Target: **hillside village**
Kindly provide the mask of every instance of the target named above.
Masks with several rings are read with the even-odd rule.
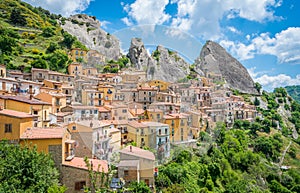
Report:
[[[161,163],[170,156],[172,144],[195,145],[200,132],[214,127],[217,122],[222,121],[231,126],[235,120],[252,120],[258,115],[254,105],[247,104],[241,96],[236,96],[228,89],[214,83],[214,76],[204,77],[184,83],[167,82],[160,80],[152,80],[148,81],[145,72],[128,68],[117,73],[99,73],[97,69],[78,62],[79,57],[85,61],[89,52],[79,49],[72,49],[69,56],[74,60],[68,67],[68,75],[45,69],[31,68],[31,74],[13,70],[6,70],[5,66],[1,64],[0,93],[0,118],[1,126],[6,130],[0,135],[0,139],[7,139],[15,143],[32,143],[37,145],[38,150],[51,153],[62,175],[62,183],[68,187],[68,191],[80,190],[86,183],[86,175],[78,175],[82,170],[85,155],[95,163],[99,163],[107,172],[108,165],[112,163],[112,159],[115,152],[120,152],[120,159],[118,165],[118,177],[123,178],[126,182],[144,180],[149,187],[154,187],[154,169]],[[142,148],[151,148],[155,153]],[[80,182],[80,186],[73,184]]]
[[[40,8],[35,8],[21,1],[6,0],[0,5],[1,41],[11,38],[14,43],[10,48],[0,46],[0,143],[6,140],[11,144],[18,144],[22,147],[36,147],[37,151],[51,156],[59,173],[59,184],[67,188],[66,192],[95,192],[96,187],[111,189],[106,191],[121,191],[137,182],[147,187],[134,192],[262,192],[271,190],[271,192],[299,192],[300,173],[298,172],[300,155],[300,140],[298,136],[300,129],[300,105],[294,101],[283,88],[276,88],[273,93],[264,92],[259,83],[254,83],[246,68],[215,42],[207,41],[194,64],[189,64],[182,59],[179,54],[160,45],[149,56],[141,38],[132,38],[128,55],[122,55],[117,38],[101,29],[100,23],[95,17],[81,14],[65,18]],[[26,15],[24,24],[11,22],[14,9],[22,9]],[[100,181],[95,182],[95,175],[100,175]]]

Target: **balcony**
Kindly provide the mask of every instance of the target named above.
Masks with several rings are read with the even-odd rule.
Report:
[[[62,102],[55,102],[55,105],[58,106],[62,106]]]
[[[75,153],[74,149],[70,149],[70,151],[65,152],[65,159],[66,161],[70,161],[75,157]]]
[[[170,133],[160,132],[162,133],[158,133],[157,136],[159,137],[168,136],[169,134]]]

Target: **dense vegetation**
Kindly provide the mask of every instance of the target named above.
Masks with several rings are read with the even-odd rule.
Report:
[[[63,17],[60,15],[51,14],[48,10],[45,10],[40,7],[37,8],[18,0],[2,0],[0,4],[0,63],[6,65],[8,69],[16,69],[29,72],[32,67],[49,69],[57,71],[65,72],[67,66],[70,62],[68,56],[69,49],[76,47],[87,49],[77,39],[60,28],[57,20]]]
[[[300,86],[298,85],[296,86],[286,86],[285,88],[290,96],[299,103],[300,103]]]
[[[9,144],[7,141],[0,141],[0,192],[44,192],[64,192],[65,187],[59,187],[58,180],[59,174],[57,170],[54,165],[54,163],[50,156],[43,153],[38,153],[35,147],[31,147],[27,146],[21,147],[18,145]]]
[[[292,138],[292,133],[294,128],[299,131],[300,105],[291,99],[283,88],[278,88],[272,93],[263,92],[263,96],[254,98],[254,100],[261,101],[264,105],[257,104],[258,111],[261,115],[253,123],[246,120],[236,120],[234,125],[226,127],[224,123],[218,123],[216,127],[211,131],[201,132],[198,140],[197,147],[188,149],[184,148],[176,147],[172,157],[172,160],[159,168],[159,174],[156,179],[156,187],[163,192],[272,192],[300,192],[299,149],[299,139]],[[283,113],[283,109],[292,111],[292,116],[286,119]],[[288,166],[287,169],[281,166]]]

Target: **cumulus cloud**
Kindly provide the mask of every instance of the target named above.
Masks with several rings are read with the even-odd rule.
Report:
[[[66,16],[68,16],[74,14],[79,13],[85,10],[89,5],[92,0],[48,0],[22,0],[34,6],[39,6],[52,12],[53,13],[60,14]]]
[[[162,0],[158,1],[148,0],[136,0],[134,3],[130,4],[131,5],[122,3],[124,11],[128,13],[128,17],[123,18],[122,20],[126,25],[130,25],[131,23],[135,22],[138,24],[142,24],[142,25],[146,24],[150,24],[161,25],[162,24],[171,18],[171,16],[165,12],[165,8],[168,4],[170,0]]]
[[[172,1],[164,0],[159,1],[149,0],[137,0],[131,4],[122,4],[123,8],[128,14],[127,18],[132,21],[134,21],[138,24],[163,24],[170,21],[170,25],[180,30],[194,34],[205,39],[210,39],[214,40],[219,39],[222,35],[219,22],[224,18],[231,19],[237,17],[243,18],[251,21],[262,22],[269,20],[274,20],[280,17],[274,16],[274,8],[281,6],[282,0],[246,0],[242,1],[238,0],[225,1],[215,0],[207,0],[203,1],[195,0],[170,0]],[[177,13],[172,16],[165,12],[165,7],[169,4],[177,4]]]
[[[293,78],[292,77],[285,74],[278,74],[280,75],[273,76],[265,75],[258,77],[254,79],[255,82],[259,82],[265,89],[271,91],[275,88],[288,86],[295,85],[299,85],[300,83],[300,74]]]
[[[264,90],[271,91],[275,90],[273,89],[275,88],[289,86],[295,85],[299,85],[300,83],[300,74],[296,75],[296,77],[292,77],[288,75],[284,74],[280,74],[272,76],[270,75],[266,75],[271,71],[263,71],[257,72],[255,67],[249,69],[247,69],[250,75],[256,83],[257,82],[258,82],[263,86]]]
[[[253,58],[255,54],[266,54],[273,55],[277,57],[279,63],[300,64],[300,36],[297,34],[300,34],[300,27],[291,27],[278,33],[272,38],[269,33],[263,33],[256,37],[254,37],[248,45],[240,42],[235,42],[226,40],[220,41],[220,44],[226,48],[235,56],[239,59],[242,60]]]

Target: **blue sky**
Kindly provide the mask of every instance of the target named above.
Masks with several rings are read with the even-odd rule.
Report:
[[[44,0],[40,1],[34,0],[24,0],[35,6],[40,6],[52,12],[66,16],[78,13],[84,13],[96,16],[102,24],[102,28],[108,32],[115,35],[120,39],[122,48],[125,52],[129,47],[131,37],[141,37],[149,51],[153,50],[156,45],[162,45],[176,51],[187,59],[191,64],[199,54],[202,46],[206,40],[212,40],[217,42],[223,46],[227,51],[235,57],[247,68],[254,80],[261,83],[264,87],[264,89],[271,90],[275,87],[290,85],[300,84],[300,7],[300,0],[294,0],[200,0],[108,0]]]

